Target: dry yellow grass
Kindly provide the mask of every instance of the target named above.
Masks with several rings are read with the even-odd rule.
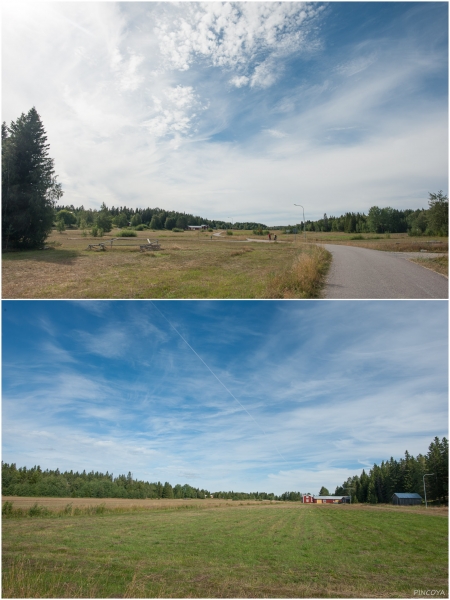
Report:
[[[130,241],[131,246],[119,247],[97,252],[87,250],[87,245],[100,239],[84,238],[79,230],[60,233],[53,232],[48,244],[57,244],[52,250],[3,254],[3,298],[252,298],[285,297],[282,292],[274,293],[274,275],[291,270],[293,262],[304,252],[304,245],[256,239],[249,241],[252,232],[243,232],[238,235],[217,237],[207,233],[138,232],[138,237]],[[298,283],[291,288],[286,297],[306,298],[312,289],[314,298],[318,295],[315,285],[305,289]],[[139,243],[156,237],[160,240],[161,250],[153,252],[139,252]]]
[[[315,298],[319,297],[323,284],[324,279],[331,261],[331,256],[329,252],[322,247],[313,245],[304,246],[304,251],[294,259],[292,266],[274,275],[270,282],[268,293],[268,298],[278,298],[291,299],[300,297],[303,298]]]
[[[56,498],[48,497],[31,497],[9,496],[2,496],[2,504],[7,501],[12,502],[15,509],[16,508],[28,509],[37,504],[51,511],[57,512],[63,509],[67,504],[71,504],[75,508],[81,508],[104,505],[107,509],[124,508],[134,508],[155,509],[176,508],[187,505],[198,508],[211,507],[221,507],[237,503],[229,500],[211,498],[203,499],[135,499],[113,498],[78,498],[60,497]],[[247,504],[256,504],[261,505],[261,502],[243,501]]]

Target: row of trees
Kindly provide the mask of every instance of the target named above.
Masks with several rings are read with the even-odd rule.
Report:
[[[440,439],[435,437],[428,450],[426,455],[419,454],[416,458],[412,456],[406,451],[403,459],[397,460],[391,457],[388,461],[384,461],[379,465],[375,465],[367,474],[364,469],[361,474],[351,477],[335,490],[335,495],[352,495],[352,501],[363,503],[390,503],[393,493],[402,492],[417,493],[424,497],[423,476],[427,474],[433,474],[425,478],[427,500],[448,503],[448,440],[444,437]]]
[[[209,491],[193,487],[187,484],[183,485],[178,484],[173,487],[168,481],[163,484],[159,482],[151,483],[134,479],[131,473],[115,477],[110,473],[88,472],[84,471],[80,473],[71,471],[60,472],[59,469],[43,471],[38,465],[28,469],[24,467],[17,468],[15,464],[2,463],[2,495],[33,496],[117,498],[204,498],[210,495]]]
[[[407,233],[412,236],[430,235],[437,236],[448,236],[448,197],[440,190],[436,193],[429,193],[428,209],[412,210],[413,209],[399,210],[390,207],[382,208],[375,206],[371,207],[368,214],[348,212],[338,217],[324,215],[322,219],[315,221],[306,220],[305,225],[305,231],[328,232],[363,233]],[[303,223],[296,226],[299,232],[303,230]]]
[[[224,221],[207,219],[184,212],[170,211],[159,208],[132,209],[126,206],[114,207],[109,208],[103,203],[98,211],[93,209],[85,209],[84,206],[78,207],[71,206],[55,206],[55,225],[62,221],[65,227],[76,227],[80,229],[84,229],[96,226],[107,234],[114,227],[122,228],[131,227],[138,229],[145,228],[160,230],[186,229],[191,225],[207,225],[211,228],[238,229],[248,229],[267,228],[262,224],[250,222],[232,224]]]
[[[17,468],[15,463],[2,463],[2,495],[9,496],[85,497],[108,498],[155,498],[172,498],[176,499],[191,498],[198,498],[203,499],[212,495],[216,498],[236,500],[272,500],[301,501],[301,492],[287,492],[278,497],[272,493],[268,494],[264,492],[246,493],[232,491],[211,493],[207,490],[193,487],[188,484],[172,486],[169,482],[156,482],[152,483],[134,479],[131,472],[126,475],[113,476],[113,474],[96,472],[82,472],[51,470],[42,470],[38,465],[28,469],[24,467]]]

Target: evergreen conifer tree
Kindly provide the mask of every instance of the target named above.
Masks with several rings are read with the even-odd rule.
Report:
[[[2,128],[2,237],[4,249],[17,248],[29,249],[42,246],[52,227],[54,215],[54,204],[63,194],[60,184],[55,181],[54,162],[48,155],[49,146],[43,125],[39,115],[34,107],[27,114],[23,114],[8,128],[4,122]]]

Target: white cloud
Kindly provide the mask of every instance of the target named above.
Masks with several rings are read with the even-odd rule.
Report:
[[[269,135],[275,138],[280,139],[285,138],[288,134],[278,130],[274,129],[263,129],[263,131],[267,132]]]
[[[117,75],[119,88],[124,91],[133,91],[137,89],[144,80],[143,74],[138,73],[138,68],[144,60],[144,56],[135,54],[131,51],[128,60],[124,60],[117,49],[114,48],[112,62],[112,69]]]
[[[161,52],[165,59],[167,67],[184,71],[188,70],[196,59],[206,59],[212,66],[248,72],[253,86],[267,87],[273,84],[275,79],[276,58],[312,48],[308,42],[309,24],[324,8],[313,3],[253,2],[241,3],[225,2],[189,4],[182,15],[174,19],[171,13],[160,19],[155,29],[160,42]],[[230,80],[235,86],[240,87],[246,84],[245,73]],[[271,56],[271,60],[260,58],[267,55]]]
[[[202,111],[207,109],[207,104],[202,105],[198,97],[191,86],[184,86],[178,85],[175,87],[170,87],[163,90],[162,97],[153,97],[154,110],[155,116],[143,122],[142,125],[154,137],[159,138],[174,134],[178,142],[180,135],[189,135],[194,129],[197,115],[194,110]]]
[[[241,76],[234,76],[230,81],[231,84],[238,88],[243,87],[249,84],[250,79],[247,76],[243,75]]]

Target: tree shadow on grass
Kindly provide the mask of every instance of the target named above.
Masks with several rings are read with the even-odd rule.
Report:
[[[24,260],[57,264],[66,264],[70,265],[74,263],[76,259],[82,256],[82,252],[78,250],[63,250],[49,249],[47,250],[41,250],[23,251],[2,253],[2,261],[5,262],[19,261]]]

